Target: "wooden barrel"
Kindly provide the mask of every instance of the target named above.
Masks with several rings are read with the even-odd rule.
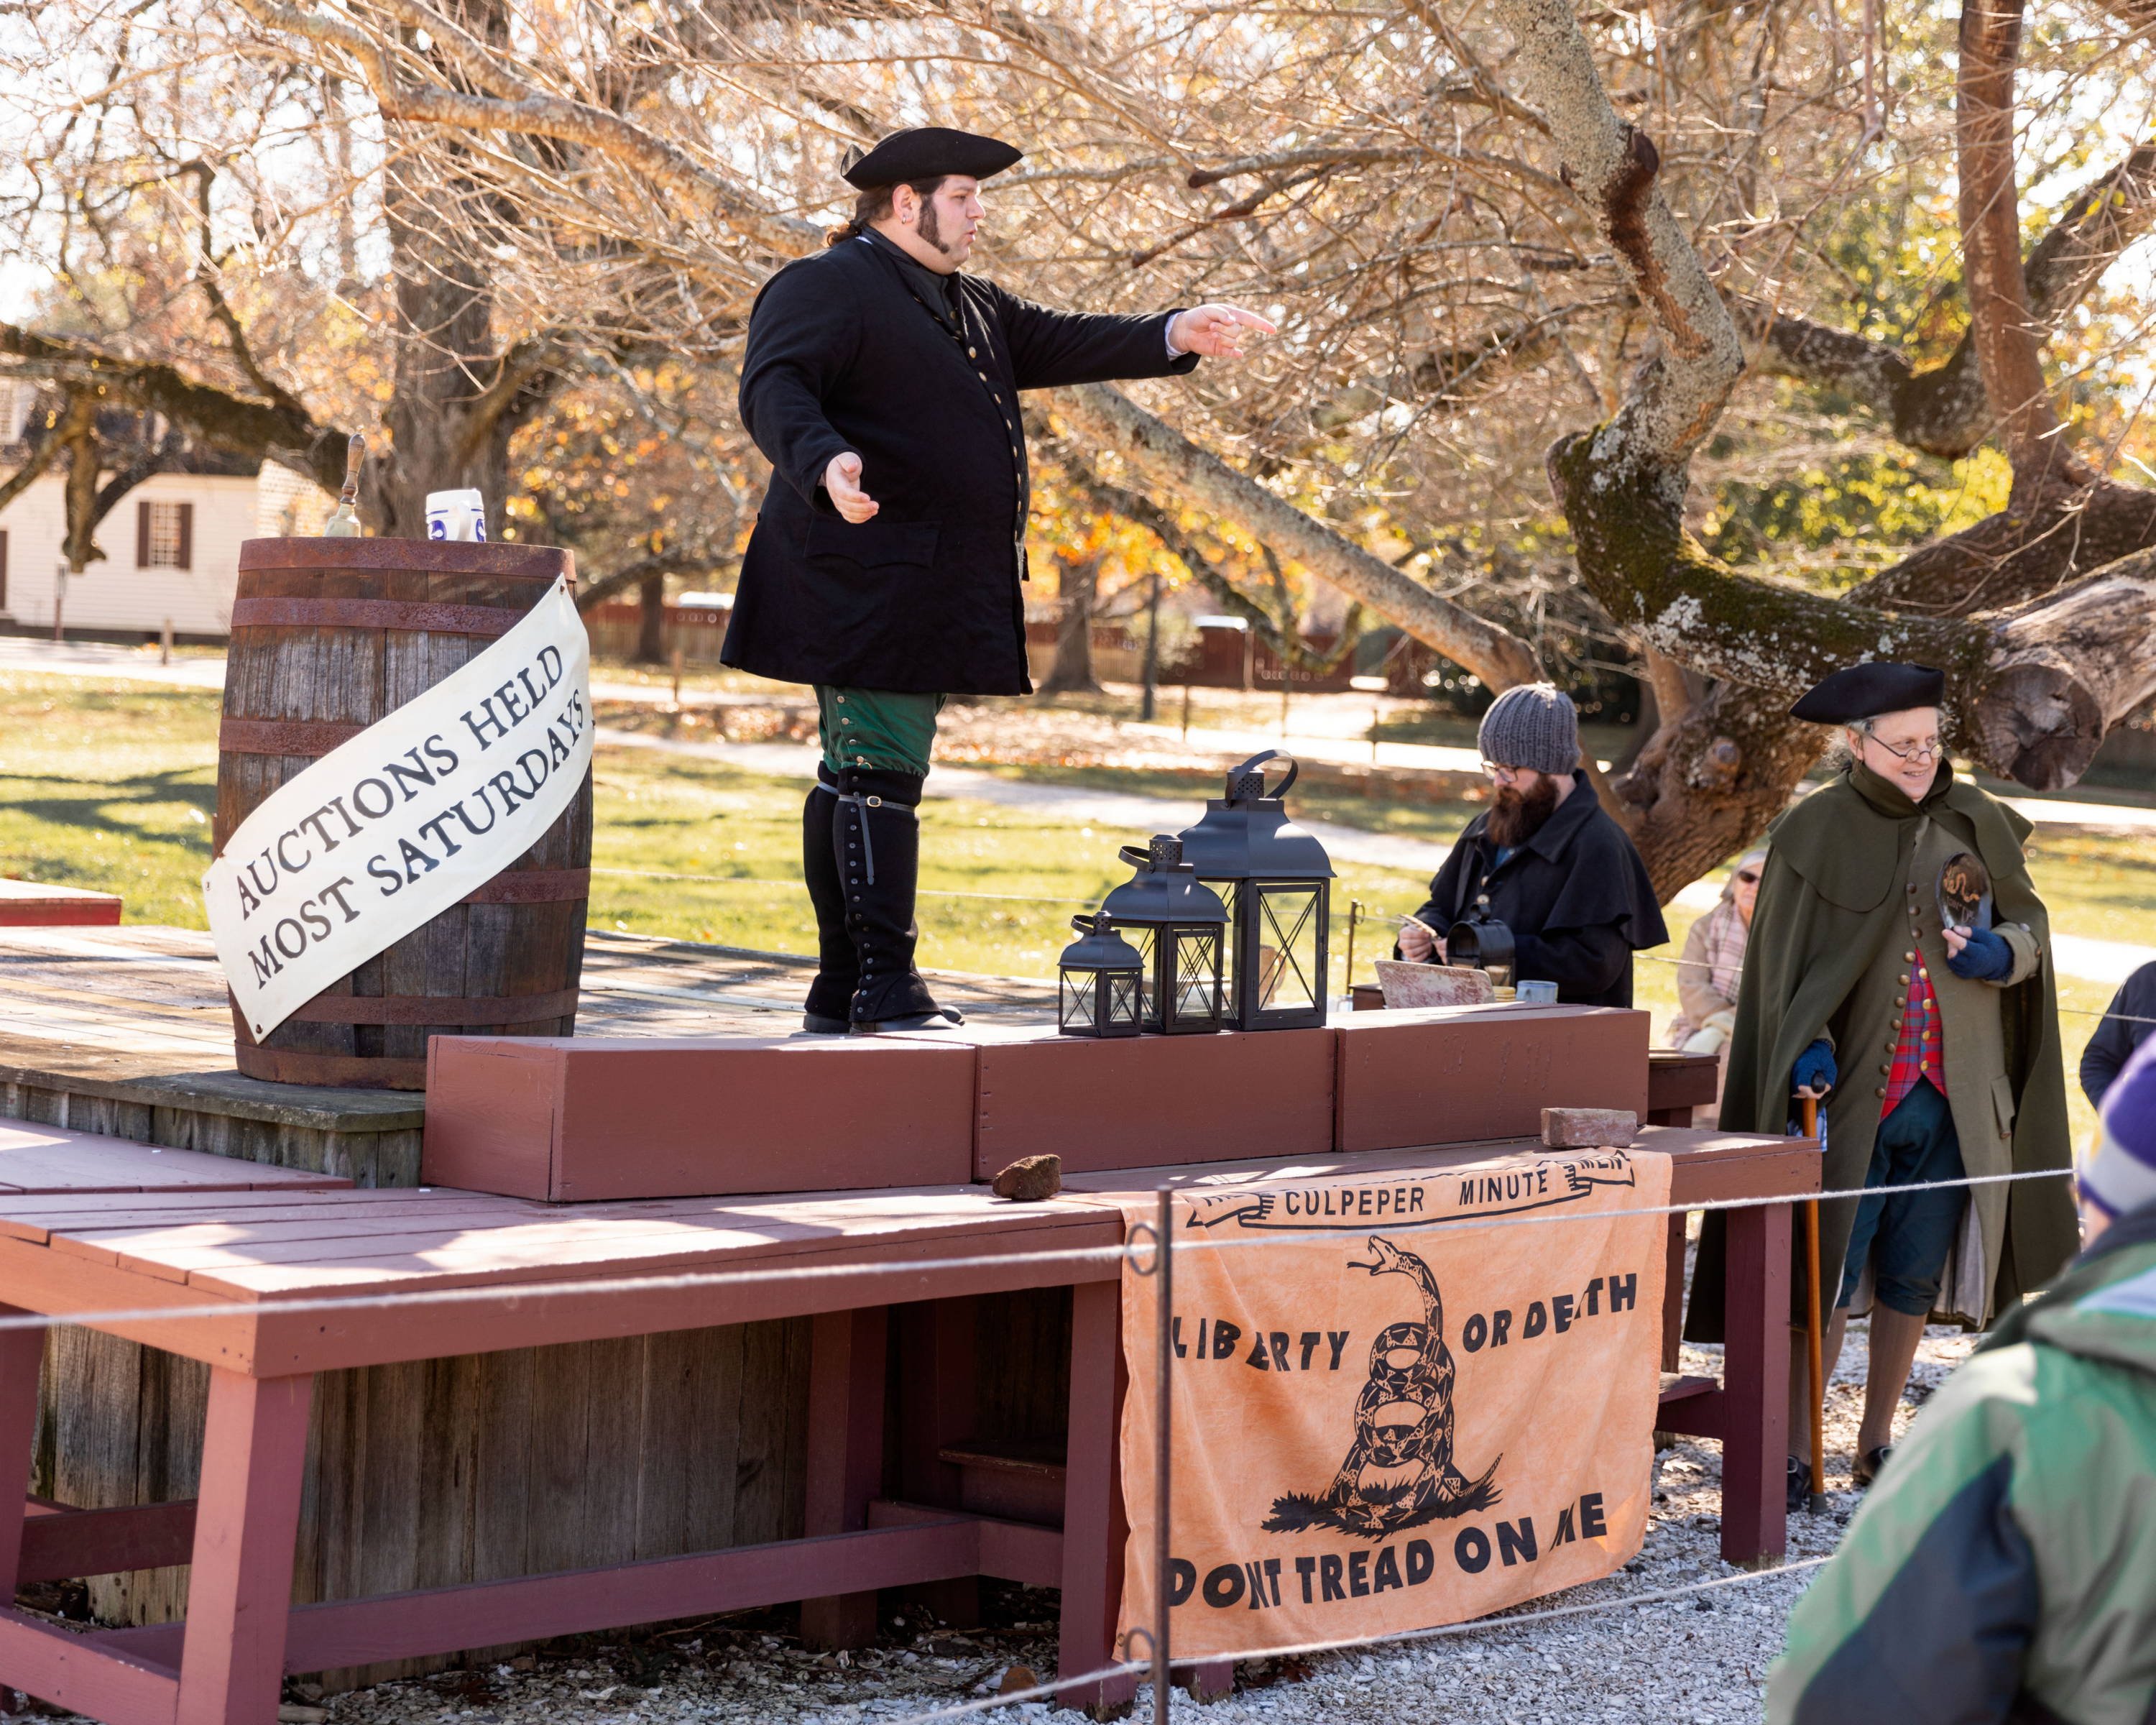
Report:
[[[215,843],[218,850],[259,802],[319,757],[454,672],[511,628],[574,567],[570,552],[553,548],[398,539],[278,538],[247,541],[241,547],[220,737]],[[592,839],[589,774],[573,802],[542,839],[490,882],[306,1003],[257,1045],[235,1006],[238,1068],[249,1076],[297,1084],[424,1090],[428,1038],[454,1034],[569,1034],[573,1031],[586,916]]]

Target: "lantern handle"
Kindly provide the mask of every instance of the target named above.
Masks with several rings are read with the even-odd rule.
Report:
[[[1081,935],[1089,935],[1103,932],[1096,925],[1096,914],[1081,913],[1071,916],[1070,925],[1073,932]]]
[[[1120,860],[1134,867],[1148,867],[1152,860],[1149,848],[1127,845],[1121,847],[1118,853]]]
[[[1299,774],[1299,764],[1292,756],[1276,750],[1265,750],[1252,757],[1231,771],[1229,779],[1235,780],[1253,772],[1258,772],[1261,779],[1263,763],[1277,760],[1287,762],[1287,774],[1277,787],[1269,788],[1265,794],[1274,799],[1283,798],[1295,783]]]

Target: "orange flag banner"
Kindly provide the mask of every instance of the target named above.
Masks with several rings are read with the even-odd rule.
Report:
[[[1194,1188],[1175,1198],[1172,1381],[1171,1646],[1178,1661],[1460,1622],[1610,1574],[1639,1550],[1647,1520],[1659,1381],[1666,1218],[1632,1213],[1668,1203],[1671,1162],[1661,1153],[1606,1150],[1509,1157],[1448,1168]],[[1129,1389],[1120,1452],[1128,1523],[1122,1629],[1150,1627],[1153,1616],[1157,1277],[1126,1268],[1121,1286]]]

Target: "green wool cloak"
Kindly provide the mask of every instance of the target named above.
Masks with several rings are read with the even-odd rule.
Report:
[[[1790,1079],[1798,1055],[1832,1024],[1884,946],[1904,941],[1905,892],[1920,829],[1933,824],[1974,850],[1993,879],[1995,923],[2025,927],[2044,957],[2032,975],[1999,991],[2000,1069],[2013,1093],[2010,1166],[2015,1172],[2071,1167],[2071,1154],[2047,914],[2032,885],[2021,848],[2030,824],[1979,788],[1956,781],[1945,764],[1921,805],[1858,764],[1777,820],[1748,938],[1720,1120],[1723,1131],[1783,1134],[1796,1110]],[[1982,1214],[2005,1211],[1999,1249],[1990,1255],[1989,1317],[1994,1320],[2053,1277],[2079,1247],[2071,1179],[2056,1178],[1972,1189]],[[1836,1049],[1842,1081],[1823,1109],[1830,1126],[1824,1184],[1830,1191],[1861,1187],[1870,1163],[1880,1106],[1859,1061],[1879,1057],[1845,1045]],[[1707,1214],[1686,1333],[1693,1341],[1721,1341],[1725,1230],[1720,1214]],[[1830,1312],[1838,1293],[1856,1204],[1846,1200],[1821,1204],[1822,1312]],[[1806,1282],[1800,1242],[1794,1247],[1791,1322],[1804,1322]],[[1984,1170],[1964,1146],[1972,1175]]]

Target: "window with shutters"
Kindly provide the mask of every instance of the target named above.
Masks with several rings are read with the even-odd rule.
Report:
[[[138,536],[141,541],[137,567],[185,569],[191,567],[192,504],[182,502],[144,501],[139,506]]]

